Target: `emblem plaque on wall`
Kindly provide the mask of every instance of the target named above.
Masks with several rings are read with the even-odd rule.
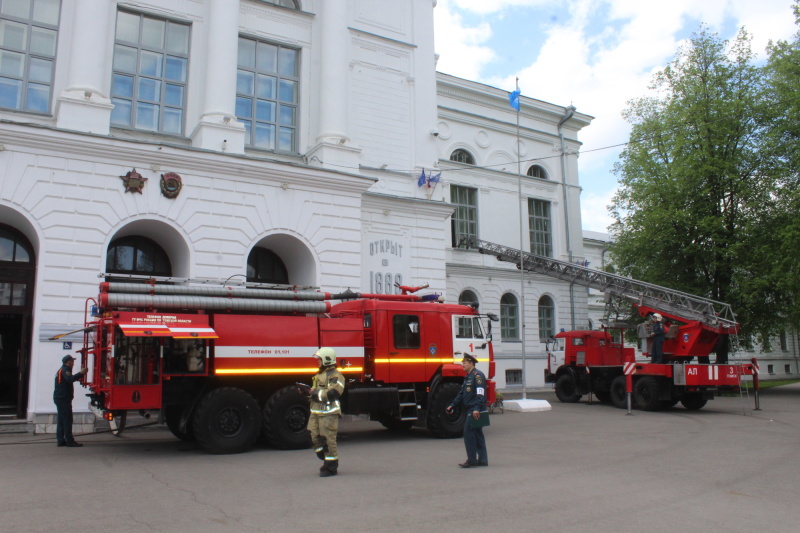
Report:
[[[161,179],[160,186],[162,194],[164,197],[172,199],[176,198],[179,194],[182,188],[182,179],[177,173],[169,172],[161,175]]]
[[[119,176],[123,181],[125,189],[125,192],[137,193],[142,194],[142,190],[148,178],[144,177],[133,168],[132,170],[127,172],[124,176]]]

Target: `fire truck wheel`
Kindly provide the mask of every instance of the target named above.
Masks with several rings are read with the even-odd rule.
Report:
[[[622,409],[627,409],[626,376],[617,376],[612,382],[610,386],[610,399],[612,404],[616,407]]]
[[[244,452],[253,446],[259,435],[261,428],[261,418],[256,400],[249,393],[237,388],[225,387],[213,390],[204,396],[197,407],[192,418],[192,428],[197,441],[204,449],[216,454],[228,454]]]
[[[572,375],[568,373],[564,373],[556,380],[555,389],[556,395],[561,402],[568,403],[574,403],[580,400],[581,395],[577,393],[576,383]]]
[[[287,386],[273,393],[265,404],[263,411],[263,434],[266,440],[273,446],[280,449],[304,449],[309,447],[311,442],[307,426],[310,412],[308,399],[299,392],[296,386]]]
[[[165,408],[164,414],[167,427],[174,436],[183,441],[190,442],[196,441],[189,421],[187,421],[185,432],[180,430],[180,421],[185,407],[181,405],[173,405]]]
[[[636,383],[634,387],[634,395],[637,404],[642,410],[649,411],[654,411],[660,409],[662,405],[659,399],[659,388],[658,381],[653,377],[641,377]]]
[[[686,409],[691,410],[698,410],[705,406],[708,400],[701,394],[687,394],[681,399],[681,403]]]
[[[454,438],[462,435],[466,416],[465,410],[459,407],[455,408],[452,414],[448,414],[446,410],[458,393],[462,385],[454,382],[446,382],[440,384],[433,392],[430,403],[427,421],[428,428],[433,435],[439,438]]]

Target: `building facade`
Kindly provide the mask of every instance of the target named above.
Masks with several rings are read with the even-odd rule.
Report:
[[[582,257],[576,133],[592,119],[572,109],[522,97],[519,134],[506,91],[436,73],[433,37],[433,0],[351,0],[0,0],[0,410],[28,420],[39,432],[52,430],[52,380],[62,357],[80,347],[80,333],[49,341],[50,337],[82,327],[88,298],[95,297],[101,272],[195,278],[236,279],[383,293],[395,291],[394,283],[425,283],[451,300],[473,301],[503,317],[495,334],[500,387],[541,384],[542,335],[586,321],[586,292],[570,296],[569,285],[533,276],[522,281],[516,268],[456,247],[459,235],[472,233],[486,240],[537,248],[557,258]],[[88,426],[92,417],[76,399],[76,416]],[[524,336],[527,361],[523,378],[521,345]]]

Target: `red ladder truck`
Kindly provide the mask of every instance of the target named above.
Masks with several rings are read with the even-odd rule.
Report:
[[[391,429],[407,429],[415,425],[428,428],[436,437],[450,438],[462,435],[465,412],[444,412],[460,388],[464,373],[459,362],[464,351],[477,356],[481,368],[490,379],[495,372],[490,323],[498,318],[492,314],[480,314],[475,307],[442,303],[438,294],[415,295],[419,287],[401,287],[403,294],[390,295],[353,293],[332,294],[294,287],[202,282],[164,278],[130,279],[137,282],[102,282],[98,299],[88,298],[82,364],[91,370],[85,380],[92,409],[122,431],[128,411],[156,411],[178,439],[195,440],[211,453],[240,453],[252,447],[260,436],[279,449],[306,448],[310,442],[306,429],[309,412],[308,400],[298,391],[298,382],[308,383],[317,370],[312,354],[323,345],[336,349],[338,365],[348,381],[341,408],[344,414],[365,415]],[[494,400],[494,382],[489,380],[487,401]]]
[[[628,391],[633,393],[633,405],[646,411],[675,406],[679,401],[688,410],[699,410],[720,391],[739,391],[745,376],[752,376],[756,391],[756,408],[758,408],[758,365],[755,359],[745,362],[727,363],[727,356],[718,356],[715,364],[709,364],[709,356],[723,336],[737,334],[739,326],[729,305],[625,277],[529,253],[520,254],[520,250],[473,238],[464,238],[460,245],[494,256],[501,261],[513,263],[529,272],[552,277],[604,292],[608,304],[626,302],[633,305],[642,318],[658,313],[670,321],[663,346],[664,364],[636,362],[634,348],[624,346],[623,330],[632,324],[614,324],[597,331],[563,331],[555,335],[554,349],[548,351],[548,363],[545,372],[545,383],[555,383],[555,392],[561,402],[578,402],[582,396],[592,394],[599,400],[624,409],[628,404]],[[645,324],[639,324],[640,337],[646,338],[648,331]]]

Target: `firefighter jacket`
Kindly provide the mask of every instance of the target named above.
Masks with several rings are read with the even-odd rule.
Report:
[[[465,376],[461,389],[454,399],[450,406],[454,408],[464,405],[468,413],[476,411],[482,412],[486,411],[486,379],[484,374],[477,369],[473,369]]]
[[[67,365],[63,365],[57,372],[55,378],[53,400],[67,399],[72,400],[74,396],[74,392],[73,383],[81,378],[82,374],[79,373],[73,374],[71,369]]]
[[[310,410],[312,414],[320,416],[337,415],[341,415],[340,398],[344,391],[345,385],[345,381],[343,376],[335,366],[322,368],[313,378],[312,383]]]

